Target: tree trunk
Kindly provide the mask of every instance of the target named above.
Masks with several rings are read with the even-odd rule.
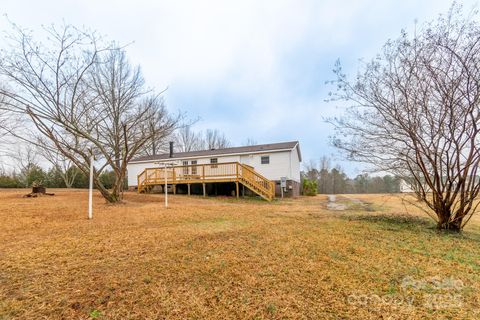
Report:
[[[118,188],[118,182],[115,182],[114,186],[113,187],[111,192],[107,189],[100,183],[96,180],[95,181],[95,185],[107,202],[113,204],[118,203],[122,200],[121,195]]]
[[[62,177],[66,187],[68,189],[72,188],[73,183],[70,183],[72,182],[68,179],[69,178],[65,176],[63,177]]]
[[[437,211],[438,220],[437,225],[437,229],[440,230],[446,230],[450,231],[461,232],[462,230],[462,225],[463,217],[461,218],[457,217],[454,221],[450,221],[451,216],[452,216],[451,212],[444,212],[438,213]]]
[[[117,202],[120,202],[122,199],[123,201],[123,195],[122,193],[124,181],[124,177],[117,177],[112,189],[112,195],[116,200],[117,198]]]

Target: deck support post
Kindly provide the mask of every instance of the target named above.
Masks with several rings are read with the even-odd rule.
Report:
[[[238,200],[239,196],[239,183],[240,182],[236,181],[236,197]]]
[[[187,184],[188,192],[188,196],[190,196],[190,184]]]
[[[173,193],[175,196],[176,192],[176,184],[173,184]]]
[[[205,183],[202,183],[203,189],[203,195],[205,198],[206,194],[206,187]]]

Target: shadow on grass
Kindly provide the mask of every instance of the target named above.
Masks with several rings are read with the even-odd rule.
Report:
[[[349,221],[362,221],[369,222],[381,225],[385,227],[389,230],[411,229],[426,228],[431,229],[435,229],[435,225],[434,222],[427,218],[405,215],[383,214],[377,214],[373,215],[346,215],[342,217]]]
[[[440,236],[447,237],[451,239],[465,240],[468,239],[476,242],[480,242],[480,229],[475,227],[468,230],[465,230],[459,233],[454,231],[442,230],[438,230],[436,227],[436,223],[429,218],[398,214],[379,214],[371,215],[360,214],[356,215],[344,215],[342,218],[349,221],[356,221],[372,223],[388,231],[399,231],[406,230],[418,232],[419,231],[427,232],[432,232]]]
[[[276,198],[270,201],[268,201],[259,196],[248,196],[237,198],[234,196],[208,196],[206,197],[198,196],[198,199],[203,199],[212,201],[217,203],[240,204],[266,205],[295,205],[295,199],[289,198],[282,199]]]

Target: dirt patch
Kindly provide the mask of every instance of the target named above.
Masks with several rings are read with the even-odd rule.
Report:
[[[361,200],[351,196],[345,195],[328,195],[328,202],[326,208],[333,211],[343,211],[347,210],[362,211],[367,211],[371,212],[376,211],[373,203]]]
[[[337,196],[335,195],[330,195],[326,196],[328,197],[327,209],[335,211],[343,211],[347,209],[347,205],[342,203],[338,203],[337,200]]]

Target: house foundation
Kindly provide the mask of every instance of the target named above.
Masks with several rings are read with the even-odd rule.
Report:
[[[292,180],[286,180],[286,186],[283,191],[283,197],[296,197],[300,196],[300,183],[296,181]],[[282,197],[281,182],[280,180],[276,180],[274,181],[275,185],[275,197],[280,198]]]

